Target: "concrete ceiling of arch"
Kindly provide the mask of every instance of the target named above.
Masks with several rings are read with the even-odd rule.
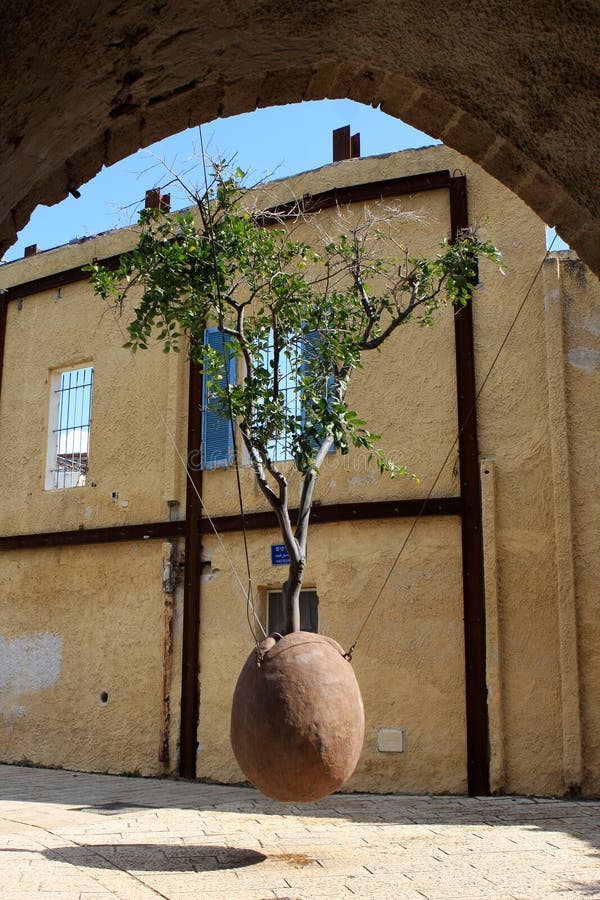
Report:
[[[0,251],[8,247],[37,204],[57,202],[101,168],[158,139],[197,122],[248,111],[261,106],[328,97],[346,97],[378,106],[471,157],[514,191],[562,235],[596,273],[600,273],[600,191],[596,155],[600,117],[600,95],[596,44],[600,14],[596,0],[580,0],[553,5],[541,0],[518,4],[488,0],[487,4],[375,0],[368,4],[345,0],[308,0],[294,4],[277,4],[263,0],[144,0],[46,3],[34,0],[28,4],[12,4],[3,14],[4,35],[0,85],[0,211]]]

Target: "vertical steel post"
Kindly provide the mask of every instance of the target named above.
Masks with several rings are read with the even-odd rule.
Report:
[[[0,296],[0,396],[1,396],[4,353],[7,319],[8,305],[8,301]]]
[[[481,487],[480,483],[476,399],[476,388],[472,306],[470,302],[455,315],[455,336],[461,496],[462,516],[461,514],[465,648],[468,790],[471,795],[489,795],[489,746],[486,669],[485,598]],[[468,212],[466,176],[450,178],[450,206],[452,241],[456,240],[461,230],[468,227]]]
[[[196,778],[197,739],[200,693],[199,679],[200,669],[199,648],[200,628],[201,580],[201,519],[202,507],[199,499],[202,495],[201,445],[202,435],[202,375],[200,367],[195,362],[190,362],[189,372],[186,504],[182,660],[180,747],[179,773],[184,778]]]

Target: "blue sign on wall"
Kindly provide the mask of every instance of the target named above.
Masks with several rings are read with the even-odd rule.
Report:
[[[271,565],[288,565],[290,562],[290,558],[287,550],[285,544],[271,544]]]

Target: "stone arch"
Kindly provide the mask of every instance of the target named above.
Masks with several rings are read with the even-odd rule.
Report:
[[[368,5],[350,0],[305,0],[296,4],[278,4],[271,0],[143,0],[69,4],[64,0],[52,6],[36,1],[6,14],[3,71],[0,90],[1,122],[0,251],[10,244],[37,204],[56,203],[99,170],[150,143],[200,121],[299,100],[341,96],[378,106],[466,154],[514,191],[567,240],[593,270],[600,274],[600,193],[595,154],[600,109],[595,41],[599,17],[595,0],[573,0],[555,8],[541,0],[516,5],[493,0],[485,4],[462,3],[374,0]]]

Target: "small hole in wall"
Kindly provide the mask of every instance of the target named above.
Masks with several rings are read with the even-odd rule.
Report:
[[[100,702],[103,706],[107,704],[109,699],[109,695],[107,691],[102,691],[99,696]]]

